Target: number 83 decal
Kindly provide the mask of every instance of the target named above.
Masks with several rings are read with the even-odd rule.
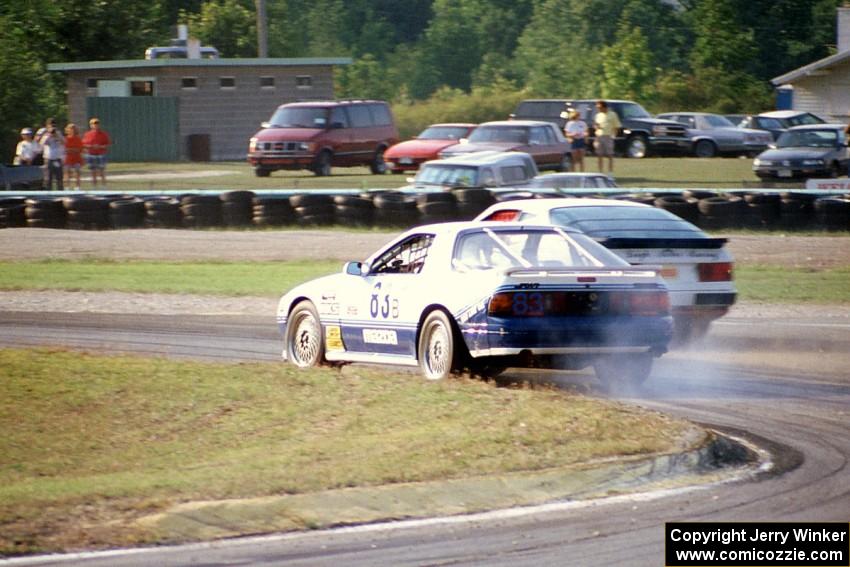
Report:
[[[398,319],[399,315],[399,302],[397,298],[391,297],[389,293],[380,294],[382,285],[379,281],[373,288],[370,301],[370,314],[373,319],[377,317]]]

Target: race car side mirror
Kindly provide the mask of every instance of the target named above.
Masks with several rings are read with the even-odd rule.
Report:
[[[344,273],[349,275],[362,276],[366,275],[368,272],[368,265],[363,263],[354,261],[349,261],[344,266]]]

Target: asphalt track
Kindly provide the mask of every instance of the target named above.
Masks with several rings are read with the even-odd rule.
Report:
[[[850,521],[850,434],[850,324],[803,318],[749,320],[729,318],[717,325],[701,349],[673,352],[661,359],[645,388],[627,401],[695,420],[748,439],[770,454],[772,469],[732,482],[576,503],[565,502],[478,515],[219,541],[206,544],[12,560],[10,564],[113,566],[168,565],[417,566],[475,565],[498,566],[599,565],[662,566],[664,523],[671,521]],[[140,352],[212,359],[276,360],[279,342],[272,318],[225,316],[171,316],[0,312],[0,346],[59,344],[91,350]],[[542,377],[570,384],[582,377]]]

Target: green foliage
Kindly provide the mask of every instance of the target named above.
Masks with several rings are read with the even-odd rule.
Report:
[[[409,138],[417,134],[430,124],[441,122],[470,122],[477,123],[494,120],[506,119],[520,100],[527,97],[527,93],[517,89],[512,83],[498,79],[494,84],[486,87],[473,87],[468,94],[458,89],[443,87],[427,100],[415,103],[401,103],[394,105],[393,110],[402,138]]]
[[[602,49],[603,62],[602,96],[609,98],[620,98],[644,101],[648,102],[654,98],[654,85],[655,71],[651,66],[652,56],[649,50],[647,41],[640,29],[635,27],[630,29],[623,27],[615,44]]]
[[[188,23],[192,36],[197,37],[203,45],[210,45],[216,47],[224,58],[257,57],[256,24],[256,18],[255,13],[244,6],[240,0],[215,0],[206,2],[202,6],[200,12],[195,14],[181,13],[182,18]]]

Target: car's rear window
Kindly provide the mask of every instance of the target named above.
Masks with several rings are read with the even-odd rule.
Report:
[[[427,128],[416,137],[419,139],[454,140],[460,139],[466,135],[468,131],[468,127],[442,126],[433,126]]]
[[[523,144],[528,144],[529,130],[523,127],[501,126],[483,126],[475,129],[469,137],[469,142],[509,142]]]
[[[669,212],[655,208],[619,206],[590,206],[586,207],[566,207],[550,210],[550,223],[560,226],[573,227],[594,238],[709,238],[699,228]]]

